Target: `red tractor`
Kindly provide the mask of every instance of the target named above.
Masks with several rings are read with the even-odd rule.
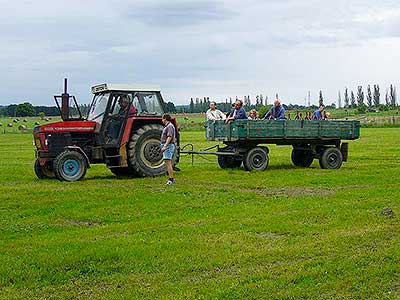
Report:
[[[67,80],[65,79],[64,93],[60,96],[54,96],[55,100],[63,121],[59,122],[36,126],[33,132],[36,149],[36,159],[34,169],[38,178],[56,178],[67,181],[75,181],[83,178],[91,164],[104,163],[116,176],[134,176],[138,177],[163,175],[166,171],[166,167],[163,161],[160,146],[160,137],[163,129],[162,118],[164,111],[164,103],[159,88],[153,86],[100,84],[92,87],[93,99],[89,107],[87,116],[83,117],[80,111],[75,98],[67,93]],[[179,161],[179,150],[174,157],[173,166]],[[176,135],[179,149],[179,134],[177,129]],[[71,117],[72,113],[77,114],[79,117]],[[175,118],[172,123],[178,128]],[[70,107],[72,100],[74,106]]]

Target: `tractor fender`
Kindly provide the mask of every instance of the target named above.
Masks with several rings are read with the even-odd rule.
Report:
[[[67,150],[74,151],[78,152],[84,156],[86,163],[87,168],[90,168],[90,162],[88,157],[84,151],[78,146],[67,146],[63,149]]]

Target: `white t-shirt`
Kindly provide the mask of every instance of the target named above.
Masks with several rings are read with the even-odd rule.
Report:
[[[206,113],[206,116],[207,120],[213,120],[211,121],[220,120],[225,120],[226,118],[225,114],[220,111],[221,110],[216,109],[214,110],[208,109]]]

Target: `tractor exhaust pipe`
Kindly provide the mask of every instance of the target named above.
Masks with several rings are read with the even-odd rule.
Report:
[[[61,118],[64,120],[68,120],[69,118],[69,100],[70,96],[67,91],[67,78],[64,78],[64,92],[61,96],[62,101],[61,110]]]

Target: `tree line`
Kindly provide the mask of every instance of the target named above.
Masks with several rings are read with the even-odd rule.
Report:
[[[48,116],[60,116],[60,112],[57,106],[33,106],[30,102],[25,102],[20,104],[11,104],[7,106],[0,106],[0,116],[5,117],[24,117],[39,116],[43,115]],[[87,105],[79,105],[79,110],[83,115],[87,114],[89,106]],[[78,115],[78,111],[76,107],[70,107],[70,111],[72,115]]]

